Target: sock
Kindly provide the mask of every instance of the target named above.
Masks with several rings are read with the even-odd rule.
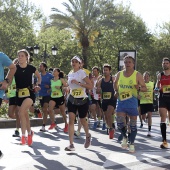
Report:
[[[151,131],[151,126],[148,126],[148,131]]]
[[[130,137],[130,144],[134,144],[135,139],[137,134],[137,129],[135,130],[131,130]]]
[[[23,134],[21,135],[25,137],[25,134]]]
[[[121,133],[123,136],[123,137],[127,138],[126,131],[127,133],[127,128],[125,127],[121,128],[123,129],[119,129]]]
[[[19,133],[19,128],[17,128],[16,129]]]
[[[30,135],[31,135],[31,131],[27,134]]]
[[[162,140],[164,141],[165,140],[166,142],[166,123],[160,123],[161,132],[162,136]]]

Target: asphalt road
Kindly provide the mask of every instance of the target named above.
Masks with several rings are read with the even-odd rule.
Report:
[[[152,137],[147,137],[147,124],[142,129],[138,128],[138,133],[135,144],[136,150],[135,154],[131,154],[126,150],[122,149],[117,139],[119,132],[117,131],[114,139],[110,140],[108,135],[100,128],[94,131],[91,128],[90,132],[92,135],[92,145],[87,149],[84,148],[84,142],[85,136],[82,129],[82,137],[78,139],[75,137],[75,145],[76,151],[72,152],[68,152],[64,151],[64,148],[69,145],[68,134],[63,133],[64,124],[59,124],[57,128],[49,132],[43,133],[39,131],[40,127],[33,127],[32,129],[35,133],[33,138],[34,142],[31,147],[20,145],[20,139],[12,137],[14,130],[13,128],[7,129],[0,129],[0,148],[5,155],[0,159],[0,170],[68,170],[89,170],[112,169],[124,170],[128,169],[137,170],[157,170],[170,169],[170,149],[163,150],[159,148],[161,141],[161,137],[159,123],[159,117],[155,116],[153,119],[152,133]],[[170,127],[167,127],[167,139],[170,139]],[[92,125],[93,121],[91,120],[90,124]],[[139,127],[139,121],[138,124]]]

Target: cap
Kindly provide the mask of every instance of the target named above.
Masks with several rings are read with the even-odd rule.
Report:
[[[73,61],[71,60],[76,60],[81,63],[81,59],[77,56],[75,56],[70,60]]]

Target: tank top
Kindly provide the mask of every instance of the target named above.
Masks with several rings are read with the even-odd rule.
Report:
[[[8,94],[7,95],[9,98],[16,97],[16,83],[14,77],[12,81],[12,82],[9,88],[8,89]]]
[[[62,84],[61,80],[59,79],[56,81],[55,82],[52,78],[51,83],[51,97],[54,98],[58,98],[63,96],[62,89]],[[61,89],[56,89],[55,86],[60,86],[61,88]]]
[[[164,73],[164,72],[161,73],[160,86],[160,92],[162,93],[166,93],[167,94],[168,93],[169,95],[170,91],[170,75],[166,76]]]
[[[154,83],[150,81],[147,83],[145,83],[147,88],[147,92],[140,92],[139,95],[141,96],[140,103],[141,104],[153,104],[153,93]]]
[[[110,80],[107,82],[106,83],[103,77],[101,83],[102,96],[102,100],[105,101],[112,99],[110,100],[116,100],[114,96],[114,92],[113,83],[112,77],[110,75]]]
[[[123,70],[121,71],[120,72],[120,76],[118,82],[118,91],[119,95],[118,100],[118,106],[122,108],[137,108],[138,104],[137,95],[137,88],[136,90],[135,85],[137,85],[137,79],[136,81],[137,72],[135,69],[133,73],[130,77],[125,77],[124,74],[124,70]]]

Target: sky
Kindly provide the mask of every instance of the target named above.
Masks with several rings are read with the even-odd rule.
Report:
[[[131,9],[136,15],[141,16],[141,17],[146,24],[148,28],[151,32],[154,32],[155,29],[157,24],[160,25],[163,23],[168,22],[170,22],[170,8],[169,10],[170,4],[170,0],[115,0],[115,3],[119,3],[123,2],[124,5],[130,4],[130,7]],[[61,10],[61,11],[64,10],[63,5],[62,7],[62,2],[68,2],[68,0],[29,0],[37,6],[41,8],[46,16],[48,16],[52,13],[51,10],[52,7],[55,7]]]

